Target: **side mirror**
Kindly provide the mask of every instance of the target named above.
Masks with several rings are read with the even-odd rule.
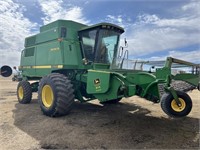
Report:
[[[2,75],[4,77],[8,77],[12,74],[12,70],[11,67],[10,67],[6,65],[5,65],[1,67],[0,70],[0,75]]]

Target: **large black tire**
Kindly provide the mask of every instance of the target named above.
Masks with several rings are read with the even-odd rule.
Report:
[[[30,103],[32,98],[32,89],[30,83],[26,81],[21,81],[18,83],[17,90],[17,96],[19,103],[24,104]]]
[[[178,118],[186,116],[189,114],[192,108],[192,101],[188,94],[184,92],[180,91],[176,91],[180,101],[182,105],[183,106],[179,107],[178,106],[175,101],[172,94],[171,93],[167,93],[163,94],[162,98],[161,99],[161,107],[164,112],[171,117]]]
[[[38,98],[41,110],[46,115],[52,117],[62,116],[68,114],[74,101],[74,92],[73,87],[70,80],[68,80],[68,78],[62,74],[57,73],[53,73],[49,75],[42,78],[39,84],[38,93]]]
[[[100,102],[102,104],[115,104],[119,102],[122,98],[119,98],[111,100],[108,101]]]

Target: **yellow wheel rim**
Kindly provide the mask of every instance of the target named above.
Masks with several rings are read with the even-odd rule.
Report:
[[[24,91],[21,85],[18,90],[18,95],[20,100],[22,100],[24,96]]]
[[[42,89],[42,101],[44,105],[44,106],[48,108],[52,106],[54,98],[54,95],[52,89],[49,85],[45,85]]]
[[[176,103],[175,99],[172,100],[171,105],[172,109],[177,112],[180,112],[184,110],[186,106],[186,105],[185,101],[181,98],[179,98],[179,100],[181,104],[180,108]]]

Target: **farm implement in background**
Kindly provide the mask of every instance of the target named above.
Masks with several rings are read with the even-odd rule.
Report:
[[[4,77],[8,77],[12,75],[12,70],[10,66],[5,65],[1,67],[0,70],[0,75]]]
[[[22,80],[22,76],[20,71],[18,71],[16,67],[14,67],[12,68],[16,71],[14,74],[11,67],[6,65],[5,65],[1,67],[0,70],[0,75],[4,77],[9,77],[13,74],[15,75],[12,77],[12,81],[21,81]]]

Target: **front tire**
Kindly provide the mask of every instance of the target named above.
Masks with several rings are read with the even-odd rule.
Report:
[[[49,75],[42,78],[39,84],[38,92],[38,96],[40,107],[43,113],[48,116],[53,117],[62,116],[68,114],[74,101],[74,93],[73,95],[74,89],[73,91],[72,85],[70,81],[67,77],[61,74],[57,73],[53,73]]]
[[[192,108],[192,103],[191,99],[188,94],[184,93],[186,92],[179,91],[175,91],[177,92],[177,96],[178,96],[181,103],[181,107],[179,107],[176,103],[175,99],[174,99],[172,94],[170,93],[166,93],[162,96],[161,101],[161,107],[164,112],[168,115],[175,118],[178,118],[186,116],[189,114]]]
[[[21,81],[18,83],[17,90],[17,96],[19,103],[24,104],[30,103],[32,98],[32,89],[30,83],[26,81]]]

